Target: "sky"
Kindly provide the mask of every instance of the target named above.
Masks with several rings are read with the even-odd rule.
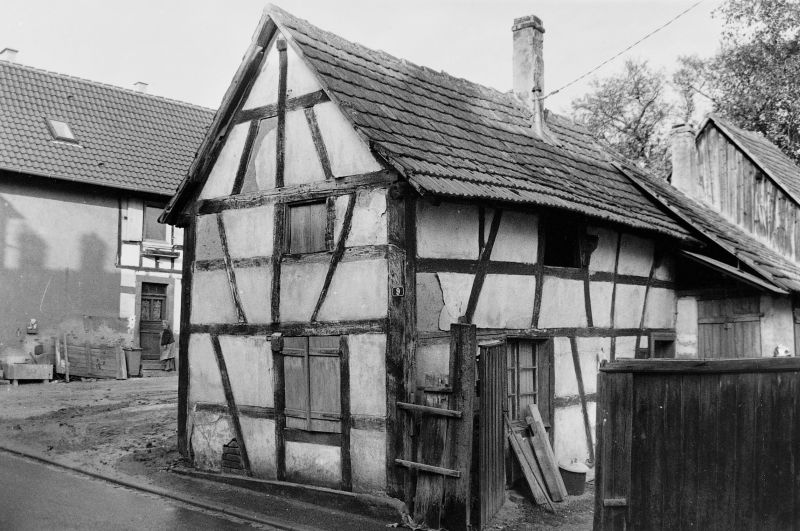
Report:
[[[511,88],[511,27],[514,18],[534,14],[544,22],[545,92],[561,87],[611,57],[696,2],[676,0],[272,0],[280,7],[344,38],[438,70],[504,91]],[[265,2],[261,0],[4,0],[0,22],[0,46],[18,49],[17,63],[129,88],[138,80],[149,84],[147,92],[216,109],[251,39]],[[591,80],[618,72],[626,58],[641,57],[669,73],[679,55],[696,54],[706,58],[718,49],[721,21],[710,14],[723,0],[705,0],[687,14],[586,79],[549,97],[546,106],[564,113],[573,99],[587,92]]]

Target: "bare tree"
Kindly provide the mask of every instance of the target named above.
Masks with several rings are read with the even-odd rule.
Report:
[[[628,59],[621,73],[592,82],[590,92],[572,102],[572,117],[584,126],[604,144],[640,166],[660,175],[666,175],[669,170],[669,162],[667,141],[668,127],[667,119],[674,109],[667,96],[667,81],[663,72],[651,69],[645,59]]]

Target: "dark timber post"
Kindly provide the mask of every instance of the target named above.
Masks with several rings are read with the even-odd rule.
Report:
[[[450,409],[463,412],[461,420],[448,422],[447,440],[452,458],[450,468],[459,472],[461,478],[445,480],[444,489],[441,526],[453,531],[469,529],[470,524],[470,512],[471,498],[470,469],[472,461],[473,423],[473,408],[474,402],[477,346],[475,325],[451,324],[450,380],[452,388]]]
[[[182,267],[181,288],[181,311],[179,337],[178,370],[178,449],[182,456],[188,458],[190,454],[187,430],[188,411],[189,361],[188,350],[191,331],[190,327],[191,319],[191,290],[195,245],[195,219],[194,215],[184,230],[184,251]]]

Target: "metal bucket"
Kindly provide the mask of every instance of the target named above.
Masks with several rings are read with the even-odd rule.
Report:
[[[586,480],[586,476],[589,468],[576,460],[567,463],[559,462],[559,469],[568,494],[574,496],[578,496],[583,494],[585,490]]]

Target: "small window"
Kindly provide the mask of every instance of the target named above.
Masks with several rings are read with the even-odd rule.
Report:
[[[286,428],[299,429],[307,431],[341,433],[340,353],[340,336],[318,336],[314,337],[286,337],[283,345]]]
[[[328,211],[325,201],[310,203],[289,206],[288,225],[288,235],[287,248],[289,254],[296,254],[311,253],[329,250],[332,245],[327,237],[328,231]]]
[[[546,427],[551,426],[552,384],[552,368],[550,343],[543,341],[516,340],[508,342],[507,353],[507,382],[508,410],[511,420],[525,420],[528,404],[536,404]]]
[[[648,338],[648,346],[639,348],[635,355],[636,359],[658,359],[675,358],[676,348],[675,342],[676,340],[676,333],[672,331],[651,331]]]
[[[546,221],[544,230],[545,236],[545,247],[543,261],[545,266],[577,268],[581,267],[580,252],[580,241],[578,228],[574,223],[562,218],[551,218]]]
[[[167,241],[167,225],[158,222],[158,218],[163,210],[163,206],[159,206],[150,204],[146,204],[144,210],[144,219],[143,240],[158,241],[162,242]]]
[[[77,141],[69,125],[65,122],[57,120],[49,119],[47,122],[52,136],[56,140],[68,142],[77,142]]]

